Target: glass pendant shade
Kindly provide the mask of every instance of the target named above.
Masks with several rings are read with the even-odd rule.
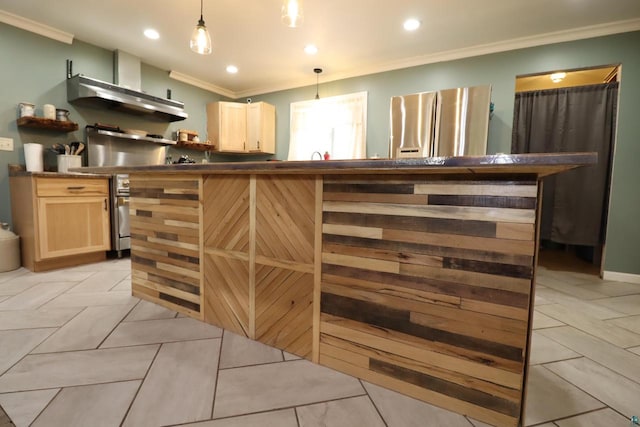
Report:
[[[190,46],[191,50],[197,53],[203,55],[207,55],[212,53],[212,47],[211,38],[203,20],[200,19],[197,26],[193,30],[190,42]]]
[[[304,16],[303,13],[302,0],[283,0],[282,11],[281,18],[283,23],[289,27],[294,28],[298,27],[302,24]]]

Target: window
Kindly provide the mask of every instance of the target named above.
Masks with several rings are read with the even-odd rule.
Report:
[[[314,152],[324,153],[328,152],[331,159],[357,159],[366,158],[366,127],[367,105],[367,92],[361,92],[352,94],[299,102],[291,103],[290,126],[290,140],[288,160],[310,160]]]

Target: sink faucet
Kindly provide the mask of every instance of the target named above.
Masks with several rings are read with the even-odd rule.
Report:
[[[316,151],[312,153],[311,160],[315,160],[314,159],[315,154],[318,154],[319,158],[319,160],[323,160],[323,156],[322,155],[319,151]]]

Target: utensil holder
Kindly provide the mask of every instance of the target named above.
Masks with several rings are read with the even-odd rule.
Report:
[[[78,155],[57,155],[57,165],[59,173],[68,173],[68,169],[82,167],[82,157]]]

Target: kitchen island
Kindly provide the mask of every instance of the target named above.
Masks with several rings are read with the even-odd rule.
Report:
[[[389,160],[225,163],[80,169],[87,172],[130,173],[132,290],[134,295],[368,381],[497,426],[522,425],[531,334],[542,177],[597,162],[594,152]]]

